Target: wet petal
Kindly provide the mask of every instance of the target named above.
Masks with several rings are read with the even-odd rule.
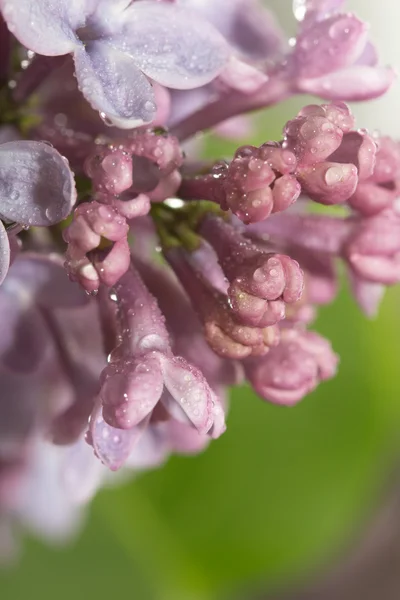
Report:
[[[156,111],[152,86],[148,80],[135,65],[132,57],[104,42],[92,42],[74,54],[75,66],[79,88],[93,108],[99,111],[105,120],[118,127],[124,129],[133,128],[152,121]]]
[[[394,71],[388,67],[374,67],[359,65],[337,71],[326,76],[313,79],[302,79],[297,82],[298,90],[317,95],[323,98],[334,100],[361,101],[376,98],[380,96],[386,92],[394,81]]]
[[[179,407],[185,414],[190,422],[194,425],[199,432],[204,433],[208,431],[212,425],[212,392],[206,380],[200,371],[188,363],[182,358],[177,357],[163,361],[164,383],[166,388]],[[179,420],[179,411],[174,411],[173,416]]]
[[[383,284],[364,280],[355,273],[349,270],[348,275],[350,282],[353,295],[359,306],[366,316],[372,318],[376,317],[382,300],[384,296],[386,288]]]
[[[65,448],[60,471],[62,485],[68,498],[75,504],[85,504],[91,499],[98,490],[107,472],[104,466],[95,457],[92,450],[82,436],[73,444]]]
[[[137,426],[126,430],[119,429],[112,427],[105,422],[102,415],[101,403],[98,402],[91,416],[88,440],[92,446],[97,457],[108,467],[112,470],[117,470],[124,465],[137,441],[147,425],[147,419]]]
[[[68,216],[76,200],[76,192],[73,175],[69,168],[68,163],[54,148],[43,142],[31,141],[15,141],[0,145],[0,214],[7,219],[26,225],[47,226],[57,223]]]
[[[79,42],[74,30],[85,23],[85,6],[88,0],[20,0],[16,3],[11,0],[0,0],[0,6],[5,20],[10,30],[23,45],[37,53],[49,56],[63,55],[73,51]]]
[[[78,529],[83,515],[79,507],[73,503],[65,492],[60,475],[60,469],[65,453],[64,449],[37,439],[30,451],[30,461],[14,507],[16,516],[27,526],[40,537],[55,541],[72,538]]]
[[[133,58],[136,65],[148,76],[164,86],[179,89],[188,89],[204,85],[214,79],[223,68],[229,58],[229,48],[223,37],[213,26],[196,13],[173,4],[144,0],[133,4],[124,13],[125,19],[119,35],[112,38],[112,44],[121,51],[127,53]]]
[[[2,283],[8,271],[10,263],[10,246],[8,236],[4,226],[0,220],[0,284]]]

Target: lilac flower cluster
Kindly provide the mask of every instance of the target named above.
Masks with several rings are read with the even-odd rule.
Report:
[[[16,521],[52,539],[68,537],[79,523],[83,506],[116,469],[134,470],[158,466],[172,453],[197,453],[226,430],[227,388],[246,379],[262,399],[289,407],[336,373],[338,359],[329,342],[310,329],[318,306],[333,301],[338,289],[337,258],[345,263],[357,302],[369,316],[376,312],[385,287],[400,281],[400,219],[397,204],[400,169],[400,145],[394,140],[357,129],[345,100],[365,100],[384,94],[394,78],[391,69],[380,67],[365,24],[352,14],[341,12],[342,0],[295,0],[294,13],[299,22],[298,37],[289,44],[270,13],[255,0],[0,0],[0,430],[0,555],[12,553]],[[185,158],[182,144],[187,138],[254,109],[264,108],[302,91],[318,94],[328,102],[307,106],[284,126],[282,140],[239,147],[232,158],[211,164]],[[337,217],[309,210],[313,203],[340,206]]]

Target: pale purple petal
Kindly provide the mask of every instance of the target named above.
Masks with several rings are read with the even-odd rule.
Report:
[[[0,0],[0,6],[5,20],[10,30],[24,46],[37,53],[49,56],[63,55],[72,52],[76,46],[80,43],[74,31],[78,27],[84,25],[86,0],[21,0],[17,2],[10,0]]]
[[[85,49],[79,49],[74,56],[77,81],[82,93],[95,110],[98,110],[103,118],[111,124],[123,129],[133,128],[152,121],[156,111],[152,87],[149,81],[135,65],[134,61],[128,54],[104,42],[95,41],[87,44]]]
[[[90,427],[88,435],[88,441],[92,446],[97,457],[108,467],[112,470],[117,470],[125,463],[147,424],[147,419],[137,426],[126,430],[119,429],[112,427],[105,422],[102,415],[101,402],[97,402],[90,419]]]
[[[54,148],[43,142],[31,141],[15,141],[0,145],[0,215],[10,220],[26,225],[47,226],[57,223],[68,216],[76,200],[76,193],[73,174],[69,168],[68,163]]]
[[[94,496],[108,472],[102,463],[95,458],[92,448],[87,443],[83,437],[82,437],[73,444],[65,448],[64,455],[60,470],[61,484],[64,488],[66,495],[73,503],[80,504],[87,503]]]
[[[204,85],[212,80],[221,72],[229,57],[229,48],[224,39],[214,27],[195,12],[173,4],[145,0],[133,3],[124,13],[124,22],[119,35],[112,37],[111,42],[115,47],[131,56],[137,66],[147,75],[162,85],[178,89],[188,89]]]
[[[73,537],[80,525],[82,516],[80,508],[70,501],[62,485],[60,474],[60,467],[65,453],[64,449],[38,439],[31,450],[30,455],[30,463],[13,508],[15,513],[28,528],[35,532],[38,536],[55,542]]]
[[[14,280],[19,280],[25,291],[25,295],[29,295],[36,303],[45,308],[70,308],[83,306],[90,301],[86,293],[75,283],[70,281],[64,268],[62,259],[57,257],[50,257],[38,254],[24,253],[14,262],[10,272]]]
[[[2,317],[0,327],[0,364],[16,372],[32,372],[39,366],[51,342],[50,337],[40,313],[36,309],[24,307],[22,298],[2,291],[0,295],[0,309]],[[3,289],[7,283],[7,279],[1,288]]]
[[[226,68],[220,73],[220,79],[231,88],[246,94],[251,94],[256,92],[261,86],[267,82],[268,76],[258,69],[251,65],[232,56],[228,62]]]
[[[10,246],[8,236],[4,226],[0,220],[0,284],[2,283],[8,271],[10,263]]]
[[[196,11],[213,24],[232,45],[242,54],[255,61],[263,60],[280,52],[285,45],[283,33],[279,27],[272,13],[257,0],[176,0],[177,4]]]
[[[212,393],[204,377],[199,370],[189,364],[182,358],[175,357],[175,358],[162,361],[162,365],[164,374],[164,383],[166,388],[172,397],[188,418],[189,421],[197,428],[199,432],[204,433],[209,430],[213,422],[211,414],[212,406]]]
[[[383,284],[367,281],[361,278],[356,274],[349,270],[348,273],[349,278],[353,295],[356,301],[365,315],[371,318],[376,316],[381,302],[385,294],[386,288]]]
[[[395,76],[394,71],[389,67],[375,67],[356,65],[330,74],[325,76],[313,79],[300,79],[297,83],[298,89],[304,92],[317,95],[323,98],[334,100],[359,101],[372,99],[380,96],[386,92],[393,83]]]
[[[153,468],[161,465],[167,458],[170,452],[167,433],[170,421],[151,424],[152,425],[148,426],[138,440],[125,464],[128,467],[137,470]],[[195,431],[191,427],[191,431]]]

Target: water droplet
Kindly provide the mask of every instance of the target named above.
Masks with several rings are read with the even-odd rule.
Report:
[[[156,104],[155,106],[154,102],[148,101],[146,101],[144,105],[144,109],[148,112],[155,112],[156,110]]]

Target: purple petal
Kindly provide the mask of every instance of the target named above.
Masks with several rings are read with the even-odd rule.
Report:
[[[139,438],[132,451],[126,464],[126,466],[135,470],[153,468],[162,464],[167,459],[170,449],[169,441],[167,436],[169,421],[163,422],[153,423],[145,429],[143,433]]]
[[[137,66],[147,75],[162,85],[178,89],[188,89],[204,85],[212,80],[221,72],[229,57],[229,48],[223,37],[213,26],[196,13],[179,6],[167,3],[142,0],[131,5],[124,13],[125,21],[119,35],[112,38],[112,45],[131,56]]]
[[[87,304],[89,300],[87,294],[75,283],[70,281],[64,268],[62,259],[40,255],[23,253],[13,264],[9,275],[15,279],[19,280],[25,289],[25,295],[29,295],[32,299],[42,307],[47,308],[68,308],[79,307]]]
[[[122,360],[109,363],[102,375],[104,381],[100,393],[103,404],[103,415],[107,423],[115,427],[129,430],[136,426],[151,413],[158,402],[163,390],[163,376],[158,358],[150,352],[134,361],[128,361]]]
[[[66,160],[52,147],[43,142],[31,141],[15,141],[0,145],[0,214],[7,219],[26,225],[49,226],[62,220],[68,216],[76,200],[76,193],[73,175]]]
[[[93,108],[99,111],[102,117],[111,124],[123,129],[132,128],[151,122],[155,114],[156,109],[152,87],[148,80],[135,65],[133,59],[127,54],[103,42],[91,42],[74,54],[76,72],[79,88]]]
[[[72,502],[65,492],[60,475],[60,469],[65,453],[64,449],[37,439],[30,451],[30,463],[13,508],[17,517],[40,537],[55,541],[72,537],[76,532],[80,524],[82,514],[78,506]]]
[[[273,15],[257,0],[209,0],[177,0],[177,4],[196,11],[213,24],[229,42],[242,54],[255,61],[264,60],[281,51],[284,46],[284,36]]]
[[[317,20],[318,19],[323,18],[327,15],[338,11],[344,3],[345,0],[293,0],[293,10],[295,17],[298,21],[302,21],[311,17]]]
[[[10,263],[10,246],[8,236],[4,226],[0,220],[0,284],[2,283],[8,271]]]
[[[126,430],[119,429],[112,427],[105,422],[102,415],[101,404],[102,403],[98,402],[90,418],[90,426],[88,440],[92,446],[97,457],[108,467],[112,470],[117,470],[125,463],[147,424],[147,419],[137,426]]]
[[[377,315],[379,307],[385,293],[386,289],[385,285],[378,283],[367,281],[361,278],[350,270],[348,272],[353,295],[356,301],[365,315],[371,318],[375,317]]]
[[[313,79],[302,79],[297,82],[297,86],[300,91],[317,95],[323,98],[334,100],[359,101],[372,99],[380,96],[388,90],[395,78],[394,71],[389,67],[353,66],[319,78]]]
[[[83,25],[85,20],[84,7],[87,1],[77,0],[19,0],[15,3],[11,0],[0,0],[0,7],[9,29],[23,45],[37,53],[49,56],[63,55],[73,51],[79,42],[74,30]]]
[[[107,472],[104,466],[95,457],[92,450],[82,436],[73,444],[65,448],[65,453],[61,465],[61,483],[65,491],[68,498],[75,504],[83,504],[88,502],[96,492],[100,486]]]
[[[260,70],[245,62],[237,59],[236,57],[232,56],[225,69],[221,72],[220,77],[223,82],[231,88],[243,93],[248,94],[254,93],[264,84],[268,81],[268,76]]]
[[[208,431],[213,423],[211,414],[212,408],[212,393],[204,377],[200,371],[186,362],[183,358],[177,357],[163,361],[164,381],[165,386],[172,397],[188,418],[191,423],[197,428],[200,433],[204,433]],[[178,416],[178,411],[172,416]]]
[[[293,53],[294,69],[296,76],[307,78],[319,77],[350,65],[360,56],[365,46],[368,34],[366,24],[351,14],[340,14],[316,23],[302,31],[298,37]]]

